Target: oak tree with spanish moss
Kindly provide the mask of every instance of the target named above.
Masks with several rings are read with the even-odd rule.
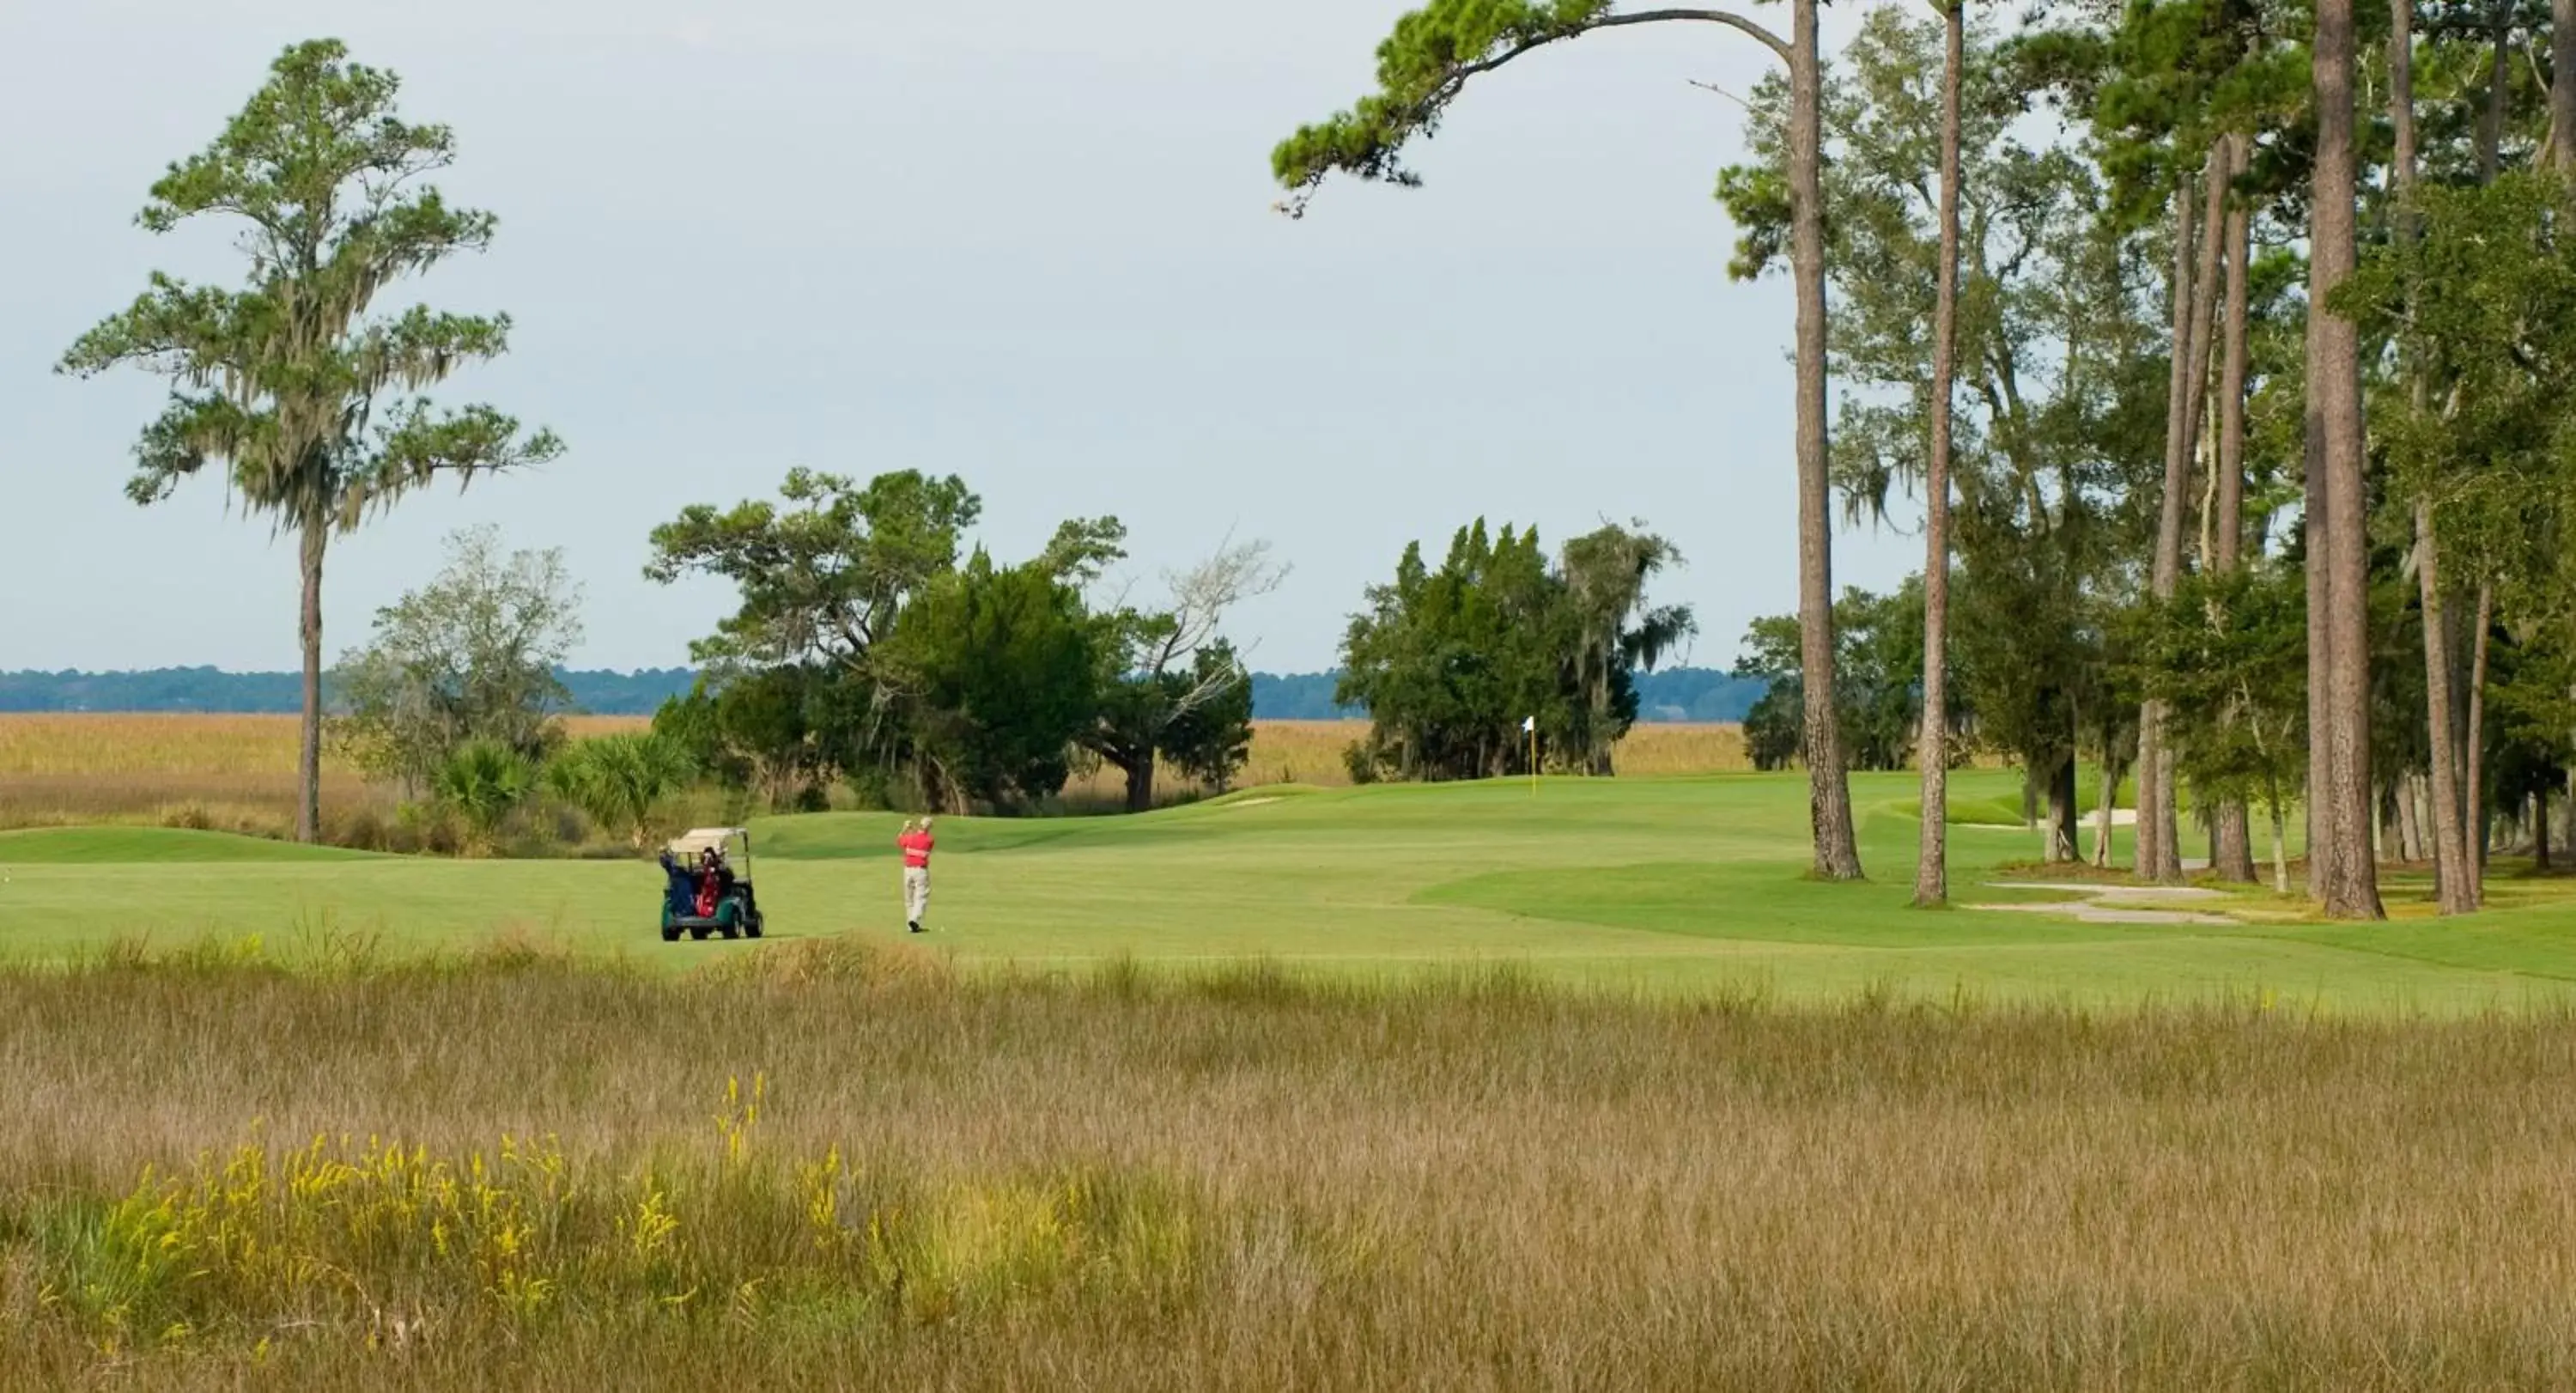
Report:
[[[266,83],[207,149],[169,168],[137,220],[156,235],[213,217],[243,225],[239,245],[250,261],[239,289],[197,285],[157,272],[134,304],[85,333],[61,360],[59,371],[85,377],[130,364],[170,381],[167,405],[139,436],[128,494],[140,504],[161,502],[210,462],[222,462],[232,497],[299,542],[303,697],[297,838],[318,837],[322,648],[321,583],[329,541],[443,475],[458,478],[553,460],[563,448],[551,431],[522,434],[518,422],[485,405],[443,411],[418,394],[460,368],[506,351],[508,316],[460,316],[417,306],[395,316],[369,313],[388,284],[490,244],[497,222],[490,213],[450,206],[427,178],[452,164],[456,145],[449,128],[400,120],[395,74],[353,63],[338,40],[312,40],[284,51]]]

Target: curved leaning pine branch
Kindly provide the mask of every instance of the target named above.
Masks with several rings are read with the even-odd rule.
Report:
[[[1700,22],[1715,23],[1734,28],[1761,42],[1785,63],[1791,55],[1791,44],[1771,30],[1746,16],[1731,11],[1697,8],[1674,8],[1611,16],[1590,27],[1601,28],[1660,22]]]
[[[1425,8],[1404,15],[1378,50],[1378,91],[1321,123],[1304,126],[1273,150],[1274,175],[1290,195],[1277,209],[1296,219],[1324,180],[1335,172],[1411,187],[1421,180],[1401,163],[1402,151],[1413,139],[1433,135],[1443,114],[1470,81],[1536,50],[1598,30],[1675,22],[1712,23],[1736,29],[1760,42],[1785,64],[1792,56],[1789,41],[1743,14],[1722,9],[1668,8],[1622,13],[1612,10],[1612,0],[1432,0]]]

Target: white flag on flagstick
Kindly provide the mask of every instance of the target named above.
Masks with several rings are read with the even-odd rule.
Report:
[[[1524,718],[1523,729],[1525,733],[1535,733],[1535,716],[1528,716]]]

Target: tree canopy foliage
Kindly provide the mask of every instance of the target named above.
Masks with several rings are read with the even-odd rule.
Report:
[[[1823,85],[1827,271],[1838,297],[1827,341],[1839,399],[1833,477],[1851,521],[1901,524],[1929,461],[1940,195],[1961,201],[1956,412],[1946,462],[1956,485],[1951,656],[1979,745],[2012,756],[2050,801],[2053,853],[2074,853],[2074,760],[2089,757],[2104,774],[2097,858],[2107,859],[2111,790],[2140,761],[2141,875],[2179,874],[2179,810],[2210,827],[2221,873],[2245,876],[2244,809],[2318,808],[2311,841],[2328,851],[2311,883],[2336,913],[2374,914],[2365,847],[2435,860],[2429,826],[2449,818],[2477,848],[2502,824],[2542,842],[2576,729],[2567,659],[2576,613],[2564,520],[2576,473],[2576,382],[2567,381],[2570,263],[2562,243],[2576,130],[2549,115],[2553,85],[2521,45],[2555,23],[2536,7],[2466,3],[2409,8],[2396,46],[2354,15],[2243,0],[2150,0],[2121,7],[2063,7],[1968,28],[1958,91],[1964,127],[1957,189],[1936,180],[1944,81],[1941,20],[1887,7],[1867,14]],[[1749,94],[1748,159],[1720,175],[1743,277],[1772,269],[1790,249],[1791,85],[1773,77]],[[1743,670],[1775,679],[1747,732],[1766,763],[1792,756],[1795,621],[1757,624]],[[2320,103],[2384,99],[2386,114],[2363,110],[2335,168],[2320,168]],[[2346,370],[2364,387],[2367,432],[2357,459],[2333,390]],[[1880,754],[1856,701],[1836,701],[1856,766]],[[1871,684],[1869,645],[1836,644],[1841,682]],[[2310,264],[2317,246],[2359,248],[2356,270]],[[2443,881],[2474,884],[2480,852],[2442,862]],[[2358,367],[2333,367],[2350,332]],[[1848,596],[1837,622],[1865,624]]]
[[[1205,785],[1222,790],[1248,754],[1253,685],[1233,647],[1218,630],[1225,614],[1243,600],[1276,589],[1287,569],[1273,562],[1266,543],[1228,544],[1195,567],[1168,577],[1170,601],[1161,609],[1118,608],[1105,615],[1097,720],[1082,741],[1086,748],[1126,773],[1129,811],[1149,809],[1158,759],[1166,758]]]
[[[1336,699],[1368,709],[1373,729],[1356,764],[1370,775],[1429,780],[1489,777],[1529,769],[1531,756],[1523,722],[1532,722],[1541,766],[1608,773],[1611,747],[1637,717],[1636,675],[1696,629],[1687,607],[1646,607],[1644,581],[1679,557],[1667,541],[1642,531],[1610,525],[1570,542],[1559,560],[1545,555],[1535,528],[1492,530],[1482,518],[1457,531],[1439,568],[1428,567],[1418,542],[1407,547],[1391,583],[1369,589],[1366,610],[1352,619],[1343,647],[1344,674]]]
[[[787,475],[778,500],[691,506],[655,532],[647,577],[665,584],[694,573],[731,581],[741,602],[692,652],[708,667],[691,694],[666,704],[655,724],[702,770],[783,808],[821,806],[836,782],[875,804],[1019,811],[1053,800],[1083,758],[1108,758],[1132,770],[1130,806],[1151,806],[1155,763],[1162,760],[1203,785],[1222,787],[1249,746],[1250,680],[1221,631],[1227,610],[1276,579],[1264,545],[1232,546],[1175,579],[1169,608],[1093,603],[1090,594],[1124,558],[1125,528],[1113,517],[1067,519],[1033,558],[1007,565],[968,541],[983,503],[960,479],[897,470],[866,481],[800,469]]]
[[[371,642],[341,658],[335,684],[346,711],[331,722],[336,743],[366,772],[418,791],[460,746],[476,741],[494,742],[532,760],[545,758],[563,739],[559,716],[571,707],[571,696],[558,674],[559,666],[581,641],[581,589],[570,577],[560,550],[506,552],[498,527],[486,526],[459,531],[447,540],[448,563],[430,582],[377,612]]]
[[[1922,713],[1919,679],[1925,655],[1921,580],[1916,577],[1895,593],[1880,595],[1849,587],[1835,608],[1839,677],[1835,696],[1844,739],[1855,769],[1878,771],[1905,769],[1915,757]],[[1803,748],[1802,651],[1796,615],[1757,618],[1747,631],[1735,673],[1768,684],[1743,723],[1748,755],[1759,770],[1791,767]]]
[[[421,393],[461,367],[500,356],[508,347],[509,317],[461,315],[418,306],[393,314],[372,314],[377,296],[390,284],[491,244],[498,221],[490,213],[451,206],[428,178],[453,164],[456,140],[446,127],[402,120],[395,74],[351,62],[338,40],[293,45],[273,63],[270,77],[208,148],[173,165],[153,186],[138,223],[161,234],[206,217],[235,223],[248,268],[239,289],[197,285],[157,271],[132,306],[86,332],[61,359],[60,371],[88,377],[122,365],[141,368],[171,384],[162,412],[141,431],[128,493],[138,503],[160,502],[211,461],[223,463],[228,496],[300,542],[305,673],[300,837],[316,836],[321,732],[321,582],[328,541],[437,478],[472,476],[555,459],[562,442],[483,405],[440,410]]]

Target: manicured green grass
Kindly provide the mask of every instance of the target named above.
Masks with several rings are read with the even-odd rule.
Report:
[[[337,862],[370,859],[369,854],[331,847],[317,847],[209,831],[177,829],[109,827],[72,827],[0,831],[0,867],[23,865],[116,865],[218,862],[222,863]]]
[[[1656,993],[1754,989],[1797,1000],[1864,993],[2123,1003],[2258,995],[2344,1010],[2456,1012],[2576,999],[2576,903],[2553,881],[2500,881],[2495,912],[2464,922],[2350,926],[2301,923],[2263,896],[2242,902],[2273,917],[2225,927],[2081,923],[2055,914],[1910,910],[1913,776],[1856,778],[1869,883],[1831,886],[1806,879],[1806,785],[1798,775],[1685,778],[1340,789],[1266,789],[1143,817],[1036,820],[943,819],[929,945],[964,962],[1042,969],[1128,958],[1147,963],[1263,958],[1315,971],[1378,977],[1464,962],[1514,960],[1556,980]],[[0,955],[51,959],[140,935],[161,943],[256,936],[274,951],[359,933],[397,950],[467,947],[506,934],[678,968],[759,949],[755,944],[662,944],[654,932],[660,873],[643,862],[468,862],[352,856],[198,833],[79,830],[0,835]],[[827,814],[756,822],[754,872],[774,939],[902,935],[891,815]],[[1989,885],[1997,868],[2036,850],[2020,829],[1961,825],[1952,838],[1954,899],[1967,906],[2033,898]],[[2010,772],[1959,774],[1954,793],[1980,815],[2016,797]]]
[[[2022,806],[2017,795],[1976,798],[1954,797],[1949,802],[1948,815],[1952,825],[2022,829],[2025,825]],[[1897,811],[1909,816],[1919,816],[1921,799],[1904,799],[1893,805]]]

